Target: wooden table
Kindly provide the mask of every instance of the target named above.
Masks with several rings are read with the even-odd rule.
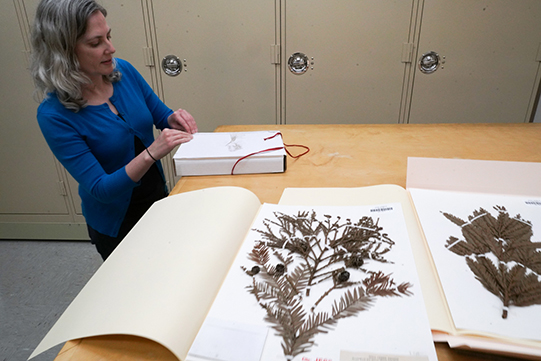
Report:
[[[225,126],[217,128],[217,131],[281,130],[285,144],[301,144],[310,147],[310,153],[296,160],[288,157],[287,172],[280,174],[267,174],[223,176],[188,177],[181,178],[172,191],[173,194],[216,186],[241,186],[254,192],[262,202],[277,203],[285,187],[356,187],[383,184],[394,184],[406,187],[407,157],[459,158],[468,159],[541,162],[541,124],[527,124],[454,124],[432,125],[302,125],[268,126]]]
[[[224,186],[239,186],[249,189],[257,195],[261,202],[277,203],[285,187],[357,187],[381,184],[395,184],[406,187],[407,157],[459,158],[466,159],[541,162],[541,124],[450,124],[414,125],[405,124],[401,125],[316,125],[222,126],[215,130],[225,132],[267,130],[280,130],[285,144],[300,144],[310,147],[310,153],[298,159],[287,158],[287,172],[278,174],[188,177],[181,178],[170,193],[175,194],[209,187]],[[133,360],[177,360],[169,351],[157,343],[133,336],[114,335],[89,338],[67,342],[57,357],[56,361]],[[436,350],[440,361],[460,361],[501,360],[506,359],[498,356],[466,353],[450,349],[447,345],[437,343]],[[296,148],[290,148],[292,153],[296,153]]]

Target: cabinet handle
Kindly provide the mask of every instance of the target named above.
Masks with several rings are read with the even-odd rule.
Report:
[[[288,62],[288,67],[289,69],[293,74],[300,75],[306,72],[310,66],[310,62],[309,58],[305,54],[300,52],[296,52],[289,57]]]
[[[183,64],[182,62],[177,56],[173,55],[167,55],[162,59],[162,63],[161,63],[163,71],[169,76],[175,76],[179,75],[182,71],[183,69]]]
[[[439,54],[433,51],[431,51],[422,55],[419,60],[419,68],[423,74],[430,74],[436,71],[440,65],[441,61]]]

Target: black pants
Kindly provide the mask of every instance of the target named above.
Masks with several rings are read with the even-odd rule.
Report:
[[[98,252],[101,256],[104,262],[109,256],[125,237],[129,232],[135,225],[140,218],[134,219],[134,217],[128,217],[131,219],[126,218],[123,222],[118,233],[117,237],[113,237],[105,235],[95,230],[87,224],[88,231],[91,241],[91,243],[95,245]]]
[[[165,187],[163,185],[158,188],[157,194],[150,199],[146,198],[143,200],[135,201],[132,197],[132,202],[131,202],[126,215],[121,225],[118,235],[115,237],[105,235],[95,230],[91,227],[87,225],[88,231],[91,241],[91,243],[95,245],[97,250],[103,259],[105,261],[114,250],[131,230],[140,219],[152,205],[154,202],[167,196]]]
[[[104,262],[151,206],[154,202],[167,196],[167,191],[164,180],[155,162],[142,178],[138,187],[134,188],[128,210],[117,236],[113,237],[105,235],[95,230],[91,227],[87,225],[91,243],[95,245]],[[145,147],[141,140],[135,136],[134,140],[135,154],[145,151]]]

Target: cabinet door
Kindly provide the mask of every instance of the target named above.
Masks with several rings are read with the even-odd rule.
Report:
[[[530,120],[534,99],[538,89],[539,49],[541,38],[541,0],[523,0],[519,1],[503,0],[425,0],[422,24],[417,59],[431,50],[440,56],[440,65],[434,72],[427,74],[423,73],[417,68],[414,82],[409,123],[488,122],[522,122]]]
[[[271,0],[262,1],[246,0],[227,1],[223,0],[162,0],[153,2],[153,7],[160,60],[169,55],[177,56],[182,66],[182,71],[175,76],[162,75],[165,102],[172,108],[183,108],[188,110],[196,120],[200,131],[212,131],[215,127],[225,124],[272,124],[277,122],[276,83],[276,65],[271,63],[270,48],[275,42],[275,1]]]
[[[24,7],[18,1],[4,5],[0,15],[0,22],[2,26],[0,33],[0,43],[3,49],[0,53],[0,79],[0,120],[0,143],[2,147],[0,158],[2,169],[0,173],[0,213],[4,216],[14,216],[24,214],[59,215],[68,215],[69,211],[65,198],[62,194],[62,184],[55,160],[44,140],[36,120],[36,112],[38,104],[33,98],[34,87],[28,69],[27,55],[29,48]],[[23,24],[19,27],[19,18]]]
[[[315,123],[397,123],[399,118],[402,90],[405,72],[410,65],[402,62],[402,54],[403,44],[409,42],[411,24],[415,1],[409,0],[350,0],[346,1],[304,0],[286,0],[285,5],[285,68],[291,55],[298,52],[305,54],[311,63],[305,73],[294,73],[285,69],[285,117],[287,124]]]
[[[128,61],[136,68],[150,85],[156,87],[155,80],[153,76],[152,68],[148,67],[144,50],[150,47],[149,42],[145,28],[145,15],[143,9],[142,2],[135,1],[100,0],[100,2],[108,12],[106,20],[111,29],[112,39],[116,52],[114,56]]]

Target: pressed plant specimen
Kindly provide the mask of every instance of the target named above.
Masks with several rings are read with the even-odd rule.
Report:
[[[281,338],[283,354],[289,360],[302,353],[310,351],[316,334],[325,333],[333,329],[339,319],[354,316],[370,307],[378,296],[394,296],[411,295],[411,284],[407,282],[397,285],[390,275],[383,272],[365,269],[368,263],[392,263],[383,256],[392,249],[394,243],[372,217],[363,217],[357,221],[324,215],[320,219],[314,210],[297,212],[296,216],[274,211],[274,218],[264,220],[262,229],[255,229],[260,236],[248,256],[252,264],[242,268],[253,280],[247,288],[265,311],[265,319]]]
[[[541,303],[541,243],[532,241],[533,232],[531,222],[523,219],[518,215],[511,217],[504,207],[495,205],[496,217],[482,208],[473,211],[466,221],[447,213],[442,213],[446,218],[460,227],[464,240],[452,236],[447,240],[446,248],[460,256],[464,256],[467,264],[477,280],[489,291],[500,299],[503,304],[502,318],[507,318],[509,307],[514,306],[523,307]]]

